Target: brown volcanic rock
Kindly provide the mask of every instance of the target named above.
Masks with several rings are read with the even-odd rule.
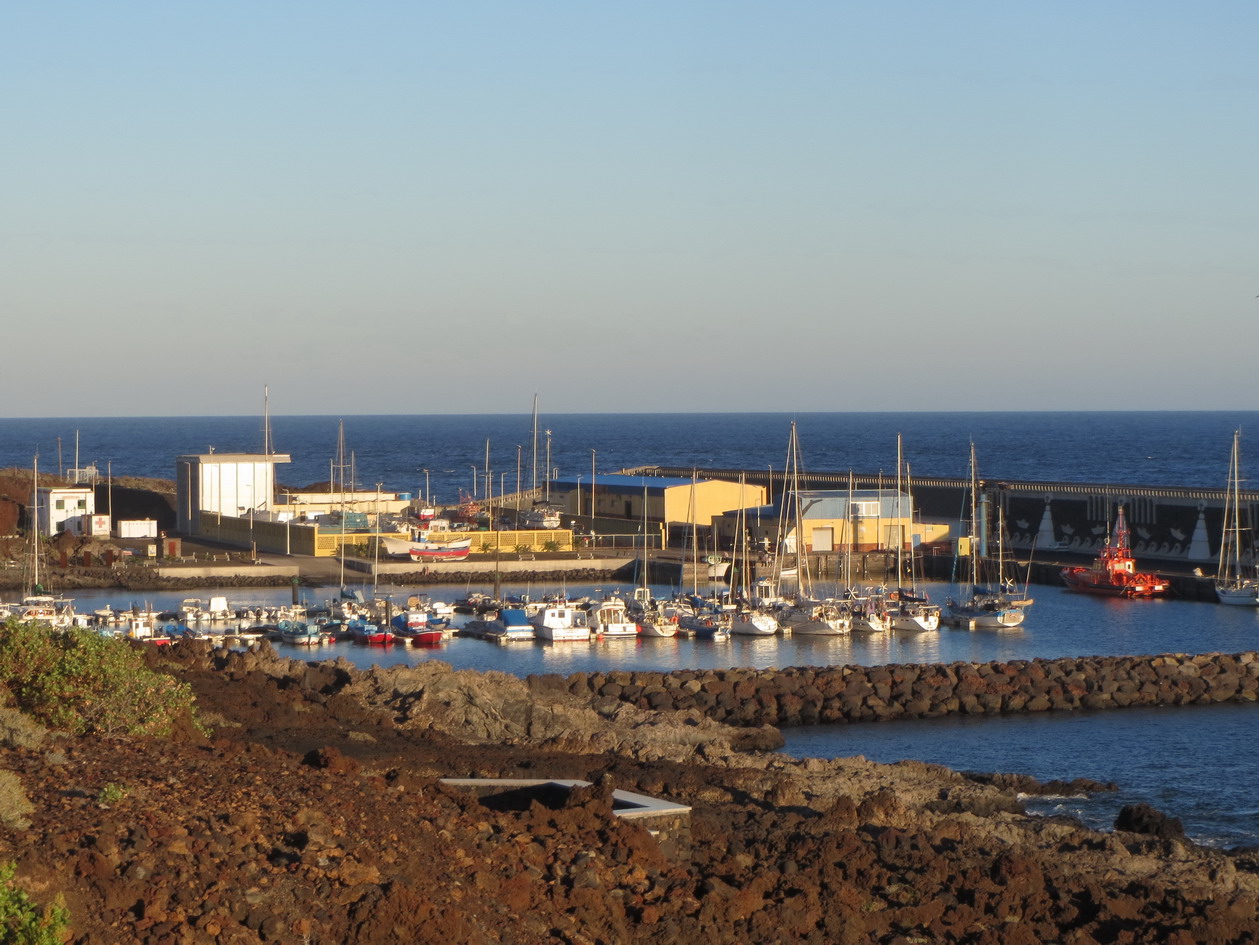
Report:
[[[630,713],[560,687],[434,670],[427,673],[357,672],[345,665],[314,666],[276,659],[268,647],[242,655],[184,645],[152,658],[193,685],[216,730],[214,736],[136,742],[93,738],[0,749],[0,767],[13,772],[34,808],[29,827],[0,826],[0,858],[18,861],[20,883],[42,902],[62,892],[72,913],[74,943],[533,943],[1026,942],[1254,942],[1259,884],[1247,863],[1173,839],[1105,834],[1008,810],[1010,791],[926,764],[877,765],[858,758],[827,762],[743,753],[696,714]],[[435,780],[444,775],[584,778],[594,785],[558,803],[500,809]],[[666,797],[693,806],[689,843],[662,844],[641,826],[608,815],[613,786]],[[123,799],[103,807],[101,789],[111,783],[126,790]]]

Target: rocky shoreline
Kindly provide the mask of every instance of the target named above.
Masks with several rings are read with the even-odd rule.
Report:
[[[562,683],[574,694],[589,693],[596,699],[625,701],[642,709],[682,711],[695,710],[716,721],[739,726],[791,726],[966,714],[970,715],[1259,701],[1259,652],[1172,654],[1020,660],[984,663],[853,665],[765,670],[743,669],[660,672],[614,671],[567,676]]]
[[[1028,816],[1018,796],[1038,786],[1018,775],[969,776],[922,763],[875,764],[860,758],[796,761],[768,750],[781,741],[776,728],[745,718],[732,726],[684,699],[716,690],[695,678],[661,678],[678,707],[657,708],[626,698],[626,682],[583,678],[456,671],[441,663],[360,671],[348,663],[281,660],[267,644],[240,653],[191,641],[147,652],[151,664],[191,684],[212,732],[161,740],[71,739],[21,730],[0,712],[0,766],[15,775],[28,806],[15,818],[13,798],[0,798],[0,858],[17,860],[22,885],[45,902],[60,893],[70,909],[75,943],[571,943],[924,943],[1243,943],[1259,936],[1259,859],[1254,852],[1205,849],[1183,839],[1162,819],[1131,811],[1121,830],[1096,832],[1068,819]],[[580,778],[596,786],[555,803],[500,810],[440,782],[445,777]],[[608,793],[614,786],[690,805],[689,842],[663,843],[643,827],[613,816]],[[973,676],[955,666],[953,691],[960,704]],[[919,669],[917,679],[934,678],[939,668]],[[1072,782],[1071,790],[1106,788]]]

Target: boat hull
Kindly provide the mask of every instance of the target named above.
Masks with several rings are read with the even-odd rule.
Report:
[[[1232,606],[1259,606],[1259,584],[1251,583],[1244,583],[1239,585],[1225,586],[1217,585],[1215,589],[1219,603]]]
[[[1170,583],[1153,575],[1134,575],[1131,581],[1114,581],[1106,572],[1091,568],[1080,567],[1064,568],[1060,573],[1066,587],[1075,592],[1114,597],[1136,599],[1145,599],[1164,596],[1170,592]]]

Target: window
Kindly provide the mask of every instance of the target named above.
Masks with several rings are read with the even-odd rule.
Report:
[[[58,510],[65,510],[65,499],[57,499],[56,501],[55,508]]]

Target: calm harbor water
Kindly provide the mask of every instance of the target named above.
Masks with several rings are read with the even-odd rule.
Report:
[[[876,761],[922,760],[961,770],[1022,772],[1041,779],[1086,777],[1119,784],[1119,793],[1034,801],[1031,809],[1071,813],[1096,826],[1109,827],[1122,804],[1143,801],[1182,819],[1195,840],[1225,846],[1259,844],[1259,752],[1253,751],[1259,705],[1120,710],[820,726],[785,730],[786,752],[798,757],[862,755]],[[1239,652],[1259,648],[1259,610],[1175,600],[1125,601],[1089,597],[1046,586],[1032,588],[1036,601],[1023,628],[1013,631],[940,630],[929,634],[854,635],[833,639],[811,637],[735,638],[723,643],[684,639],[639,639],[578,643],[520,643],[502,646],[459,636],[435,648],[371,647],[339,642],[313,650],[276,644],[285,655],[301,659],[346,658],[361,668],[442,661],[455,667],[515,674],[588,672],[613,668],[650,670],[999,660],[1174,652]],[[76,595],[79,611],[148,602],[158,609],[175,608],[189,593],[141,597],[94,590]],[[196,597],[225,594],[233,607],[291,601],[288,589],[197,590]],[[438,587],[394,590],[390,597],[401,604],[412,591],[452,601],[467,589]],[[617,587],[568,586],[574,596],[615,591]],[[559,588],[507,586],[504,592],[540,595]],[[318,590],[305,590],[302,598],[312,606],[324,601]],[[933,599],[941,600],[950,588],[937,584],[927,586]],[[655,587],[657,595],[671,594],[671,587]]]
[[[1259,412],[1032,413],[540,415],[537,461],[565,476],[650,464],[726,468],[783,468],[790,421],[798,422],[804,471],[894,471],[898,432],[915,475],[964,477],[972,440],[983,476],[1019,479],[1217,487],[1226,483],[1232,432],[1241,428],[1243,476],[1249,465],[1249,432],[1259,428]],[[1259,753],[1252,748],[1259,710],[1250,705],[883,723],[788,731],[787,752],[814,755],[862,754],[879,762],[915,758],[963,770],[1020,771],[1043,779],[1085,777],[1118,782],[1120,794],[1049,802],[1107,827],[1122,803],[1140,799],[1183,819],[1195,839],[1225,845],[1259,843]],[[1240,651],[1259,648],[1259,612],[1176,600],[1137,602],[1093,599],[1042,586],[1025,628],[1012,632],[941,631],[923,636],[739,639],[720,644],[686,640],[636,640],[581,644],[521,644],[503,647],[458,637],[433,650],[336,646],[289,652],[304,659],[344,655],[360,666],[441,659],[457,667],[515,673],[569,673],[614,667],[648,669],[754,667],[859,663],[976,661],[1107,654]],[[361,487],[432,493],[438,501],[456,501],[460,492],[483,492],[486,442],[496,492],[532,483],[532,419],[524,403],[519,414],[488,416],[345,417],[345,442]],[[0,466],[28,467],[37,452],[43,471],[73,466],[77,438],[79,463],[121,476],[173,477],[174,457],[184,453],[261,450],[264,425],[260,417],[0,419]],[[274,447],[293,456],[279,478],[295,488],[330,478],[339,417],[272,417]],[[288,602],[290,590],[201,590],[194,593],[144,596],[107,591],[78,593],[79,611],[149,602],[158,609],[174,608],[183,597],[225,594],[233,606]],[[424,589],[446,600],[489,587]],[[512,589],[539,595],[556,587]]]

